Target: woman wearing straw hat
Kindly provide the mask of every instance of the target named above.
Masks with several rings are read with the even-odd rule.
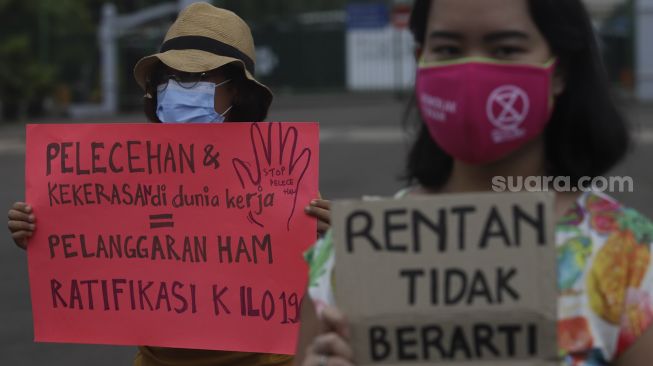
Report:
[[[194,3],[181,12],[177,20],[167,32],[159,53],[142,58],[134,67],[134,75],[137,82],[145,91],[145,113],[151,121],[169,123],[243,121],[243,122],[262,121],[266,116],[273,97],[269,89],[254,78],[255,66],[255,49],[250,29],[244,21],[232,12],[204,3]]]
[[[141,59],[134,68],[135,79],[144,91],[144,111],[150,121],[159,123],[192,123],[259,122],[266,118],[273,96],[269,89],[254,78],[255,68],[255,49],[250,29],[242,19],[232,12],[204,3],[194,3],[182,11],[167,33],[159,53]],[[253,366],[276,365],[288,365],[292,363],[292,356],[282,355],[145,347],[139,347],[134,366],[171,365],[249,365]],[[28,203],[16,202],[10,210],[8,226],[16,244],[25,250],[29,238],[35,229],[35,217]],[[308,214],[318,219],[318,233],[324,233],[328,228],[328,201],[316,199],[305,209]]]

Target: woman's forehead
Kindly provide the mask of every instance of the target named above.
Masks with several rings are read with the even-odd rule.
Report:
[[[475,33],[492,32],[508,30],[528,33],[537,30],[530,14],[528,0],[432,0],[429,17],[428,31],[448,31],[465,33]]]
[[[176,69],[162,63],[161,65],[162,69],[160,69],[166,73],[175,74],[199,74],[204,73],[210,76],[222,76],[224,73],[222,68],[218,68],[214,69],[204,72],[188,72]]]

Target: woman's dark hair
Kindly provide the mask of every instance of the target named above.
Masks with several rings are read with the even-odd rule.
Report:
[[[606,173],[625,156],[630,144],[630,137],[626,122],[611,97],[609,85],[600,56],[596,36],[589,16],[581,0],[527,0],[531,16],[556,56],[565,79],[565,91],[556,98],[555,110],[545,131],[545,146],[548,169],[547,174],[555,176],[569,176],[575,180],[585,176],[596,177]],[[406,177],[411,184],[417,182],[426,187],[439,188],[449,179],[454,161],[432,139],[423,123],[409,154]],[[432,0],[416,0],[410,19],[410,29],[418,45],[424,45],[430,8]]]
[[[232,108],[229,113],[229,121],[236,122],[260,122],[266,119],[269,108],[270,102],[268,95],[262,92],[260,87],[246,77],[242,67],[237,63],[230,63],[219,68],[225,78],[232,80],[224,86],[237,89],[237,91]],[[148,84],[144,101],[144,112],[147,118],[152,122],[160,122],[156,114],[157,100],[156,86]],[[160,67],[163,65],[160,64],[154,67]]]

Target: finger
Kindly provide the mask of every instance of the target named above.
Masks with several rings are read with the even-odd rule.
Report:
[[[307,214],[327,223],[331,223],[330,218],[331,218],[330,211],[325,209],[309,206],[305,207],[305,211]]]
[[[32,214],[25,213],[14,209],[12,209],[8,212],[8,216],[9,220],[21,221],[30,222],[34,222],[36,217]]]
[[[315,199],[310,202],[310,205],[316,207],[322,208],[325,209],[330,210],[331,206],[331,202],[329,200],[325,200],[320,198],[321,199]]]
[[[22,202],[15,202],[12,207],[14,209],[23,212],[28,213],[28,214],[32,212],[32,210],[31,206],[26,203]]]
[[[35,225],[28,222],[22,221],[16,221],[10,220],[12,221],[8,221],[8,227],[13,234],[13,232],[22,231],[30,231],[30,232],[35,230]]]
[[[322,360],[323,357],[326,357],[326,363],[322,364],[325,366],[353,366],[353,363],[350,361],[341,357],[335,356],[329,356],[315,353],[311,353],[305,360],[303,364],[305,366],[321,366],[323,361]]]
[[[12,237],[16,245],[23,249],[26,249],[27,245],[27,238],[31,237],[31,232],[21,231],[13,233],[12,232]]]
[[[25,239],[30,237],[34,234],[33,233],[32,231],[26,231],[20,230],[22,231],[16,231],[11,234],[13,239],[16,240]]]
[[[342,312],[336,308],[332,306],[326,306],[323,310],[321,314],[322,318],[322,324],[324,328],[321,333],[335,332],[345,339],[349,341],[350,335],[348,321]]]
[[[329,333],[323,334],[315,338],[314,345],[314,349],[315,353],[333,356],[337,357],[341,357],[347,360],[351,360],[353,357],[353,352],[349,344],[339,335],[333,332]]]
[[[318,220],[317,233],[321,236],[327,233],[330,228],[330,224],[326,223],[322,221]]]
[[[25,239],[21,239],[23,240],[14,240],[15,245],[23,250],[27,250],[27,240]]]

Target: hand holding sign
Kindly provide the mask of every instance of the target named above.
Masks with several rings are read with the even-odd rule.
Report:
[[[293,203],[287,219],[287,229],[290,230],[290,223],[295,211],[297,197],[301,182],[310,164],[312,152],[306,147],[297,152],[298,144],[298,130],[293,126],[284,128],[281,123],[273,123],[267,124],[267,132],[265,137],[259,124],[253,123],[250,128],[250,136],[254,158],[254,166],[239,158],[234,158],[232,162],[243,189],[248,186],[256,188],[259,193],[273,191],[293,197]],[[249,221],[264,228],[264,224],[257,219],[261,211],[250,210],[247,217]]]
[[[320,313],[320,317],[317,317],[319,334],[315,337],[313,341],[307,348],[307,352],[302,365],[321,365],[334,364],[346,366],[353,365],[354,359],[354,353],[350,341],[350,331],[348,322],[344,314],[336,307],[326,306]]]
[[[22,202],[15,202],[8,213],[8,227],[16,245],[22,249],[26,249],[28,237],[31,237],[35,229],[35,218],[29,205]]]

